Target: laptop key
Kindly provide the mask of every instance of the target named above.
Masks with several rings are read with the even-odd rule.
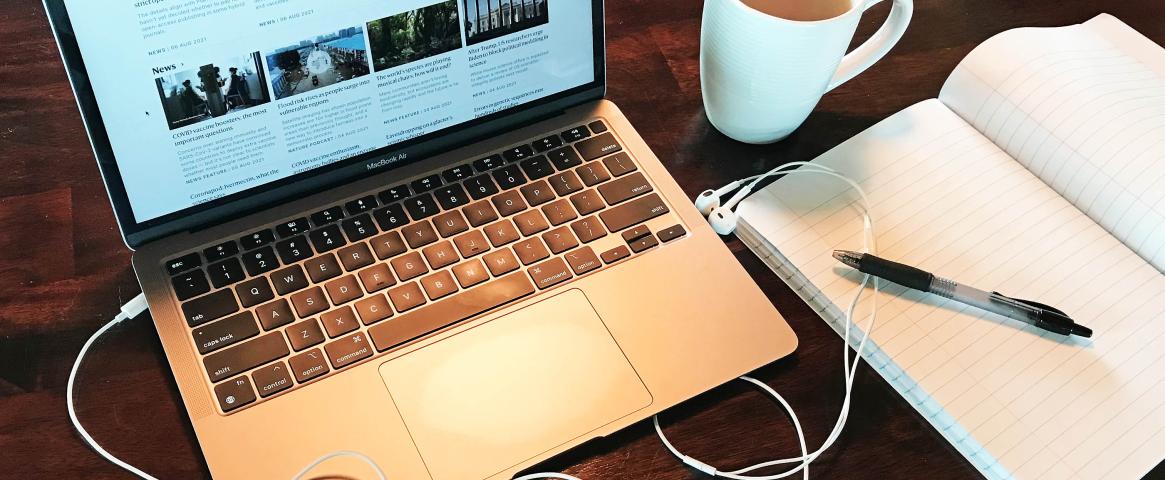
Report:
[[[324,298],[323,288],[316,286],[307,290],[299,292],[291,296],[291,302],[299,318],[306,318],[325,310],[329,307],[328,301]]]
[[[215,288],[221,288],[233,284],[242,280],[247,276],[244,273],[243,268],[238,259],[232,258],[207,266],[207,272],[211,281]]]
[[[377,257],[381,260],[385,260],[404,253],[407,249],[406,245],[400,233],[394,231],[379,236],[371,240],[370,242]]]
[[[563,226],[545,233],[542,236],[542,238],[549,248],[552,253],[558,254],[574,248],[578,246],[579,242],[571,232],[570,228]]]
[[[434,194],[442,208],[448,210],[459,208],[465,205],[469,202],[469,198],[464,189],[460,184],[453,184],[435,189]]]
[[[248,308],[270,300],[274,298],[274,294],[269,283],[265,277],[257,277],[239,284],[235,288],[236,293],[243,307]]]
[[[251,250],[273,242],[275,241],[275,237],[272,231],[268,230],[262,230],[241,238],[240,238],[239,243],[247,250]]]
[[[206,249],[203,253],[208,262],[212,262],[232,257],[239,252],[239,246],[233,241],[229,241]]]
[[[504,160],[500,154],[496,154],[473,162],[474,168],[479,172],[484,173],[488,171],[502,166],[505,164]]]
[[[276,226],[276,231],[280,238],[286,238],[298,235],[308,231],[309,227],[307,218],[299,218]]]
[[[604,133],[592,138],[576,143],[575,147],[584,160],[588,161],[593,160],[621,151],[622,147],[611,133]]]
[[[612,264],[629,257],[631,253],[627,246],[620,246],[602,253],[601,257],[605,263]]]
[[[487,223],[497,220],[499,217],[497,213],[491,205],[489,201],[483,200],[465,207],[462,211],[468,220],[471,227],[479,227]]]
[[[423,305],[427,301],[417,282],[410,282],[388,290],[388,296],[394,306],[398,312],[405,312]]]
[[[593,216],[589,216],[571,224],[571,228],[582,243],[589,243],[607,235],[607,233],[597,217]]]
[[[393,259],[390,263],[393,269],[402,282],[407,281],[420,276],[428,272],[420,253],[414,251],[404,255]]]
[[[593,189],[590,189],[576,194],[570,197],[572,203],[581,215],[588,215],[603,209],[607,206],[600,197],[597,191]]]
[[[307,276],[299,265],[292,265],[271,274],[271,279],[274,284],[276,290],[282,295],[287,295],[306,288],[309,284]]]
[[[329,297],[334,305],[341,305],[356,299],[362,296],[363,292],[354,275],[349,275],[330,281],[324,285]]]
[[[483,258],[487,267],[495,277],[499,277],[505,274],[517,270],[520,266],[517,259],[512,251],[506,249],[496,251],[486,255]]]
[[[335,338],[353,331],[360,326],[351,307],[345,306],[334,310],[321,314],[319,319],[330,338]]]
[[[423,253],[432,270],[437,270],[453,264],[460,260],[456,251],[451,241],[446,240],[425,248]]]
[[[437,241],[437,231],[433,229],[433,224],[425,221],[420,221],[408,225],[399,231],[411,248],[420,248],[424,246]]]
[[[241,258],[248,274],[252,276],[257,276],[276,269],[281,265],[276,258],[275,252],[270,245],[259,249],[247,252]]]
[[[446,170],[442,174],[442,176],[447,183],[454,183],[466,179],[472,176],[473,170],[470,165],[459,165]]]
[[[543,215],[537,210],[532,210],[518,215],[514,217],[514,221],[523,236],[530,236],[548,229],[549,225]]]
[[[274,332],[212,354],[204,358],[204,365],[211,381],[216,383],[234,375],[238,374],[288,355],[289,351],[281,333]]]
[[[617,179],[598,187],[598,191],[603,197],[606,203],[613,206],[631,199],[644,195],[653,191],[653,187],[648,182],[645,176],[641,173],[635,173]]]
[[[184,301],[207,292],[210,290],[210,285],[204,273],[200,270],[196,270],[173,277],[171,280],[174,291],[179,301]]]
[[[444,238],[448,238],[454,235],[467,231],[469,226],[463,215],[458,210],[453,210],[442,214],[434,218],[433,222],[439,234]]]
[[[578,214],[576,213],[568,200],[564,198],[543,206],[542,210],[552,226],[557,226],[574,220],[578,218]]]
[[[567,170],[551,176],[549,180],[551,186],[559,196],[566,196],[579,191],[583,188],[583,184],[577,175],[571,171]]]
[[[520,164],[522,169],[528,178],[532,180],[546,177],[555,173],[555,169],[545,156],[537,156],[521,162]]]
[[[230,289],[223,289],[205,296],[194,299],[182,304],[182,309],[186,320],[191,327],[197,326],[217,319],[239,310],[239,305]]]
[[[192,335],[200,354],[208,354],[258,335],[260,331],[251,312],[245,311],[230,317],[207,324],[193,330]]]
[[[602,162],[596,161],[585,164],[579,167],[575,170],[587,187],[592,187],[611,179],[611,176],[605,167]]]
[[[546,289],[554,286],[571,279],[573,276],[569,267],[563,259],[556,257],[529,268],[528,272],[535,284],[540,289]]]
[[[349,241],[356,242],[366,239],[378,233],[377,229],[373,224],[371,217],[367,214],[363,214],[356,217],[345,220],[342,223],[343,230],[347,236]]]
[[[654,193],[647,196],[642,197],[600,213],[600,217],[611,232],[618,232],[631,226],[636,225],[669,212],[668,208],[662,201],[658,194]]]
[[[324,335],[316,319],[310,319],[294,324],[286,329],[285,333],[293,349],[297,351],[301,351],[305,349],[319,344],[325,341]]]
[[[592,134],[586,126],[579,126],[565,131],[560,135],[568,142],[575,142],[589,137]]]
[[[330,251],[344,246],[347,242],[344,238],[341,229],[338,225],[330,225],[319,229],[311,231],[308,236],[317,252],[322,253]]]
[[[171,275],[175,275],[198,267],[202,265],[201,259],[198,253],[192,253],[167,262],[166,264],[167,272]]]
[[[683,226],[678,224],[660,231],[657,235],[661,243],[667,243],[686,235],[687,233]]]
[[[471,197],[476,200],[480,200],[500,192],[497,186],[488,174],[481,174],[466,181],[465,185]]]
[[[436,188],[443,185],[439,174],[434,174],[415,181],[410,184],[410,186],[413,192],[418,195]]]
[[[505,190],[519,186],[526,183],[526,179],[519,165],[508,165],[508,166],[498,169],[493,172],[493,176],[500,189]]]
[[[547,156],[553,165],[560,170],[567,170],[580,165],[584,162],[572,146],[567,146],[547,153]]]
[[[338,221],[344,217],[343,207],[335,206],[313,214],[309,217],[313,225],[317,227],[329,224]]]
[[[351,365],[370,357],[375,352],[362,331],[349,336],[326,344],[324,348],[334,369],[341,369]]]
[[[404,204],[411,218],[418,221],[440,213],[440,209],[431,194],[424,194],[405,201]]]
[[[400,185],[384,191],[379,194],[378,196],[382,204],[389,204],[403,200],[407,198],[412,194],[407,185]]]
[[[455,237],[454,242],[462,257],[467,259],[486,252],[490,247],[485,236],[480,230],[474,230]]]
[[[254,371],[251,376],[257,390],[261,397],[265,398],[292,387],[294,384],[288,369],[282,362],[279,362]]]
[[[366,291],[372,293],[385,289],[395,284],[395,278],[386,264],[380,263],[360,271],[358,275]]]
[[[525,265],[529,265],[547,258],[550,254],[543,242],[537,236],[518,243],[512,247],[519,260]]]
[[[502,152],[502,156],[510,163],[518,162],[524,160],[533,156],[535,152],[533,148],[529,145],[519,145]]]
[[[490,276],[486,268],[479,259],[474,259],[459,264],[452,269],[452,271],[462,288],[469,288],[489,280]]]
[[[649,234],[629,243],[631,250],[635,253],[639,253],[659,245],[659,242],[654,234]]]
[[[611,174],[616,177],[619,177],[637,170],[637,168],[630,158],[626,153],[620,153],[604,159],[603,158],[603,163]]]
[[[304,237],[298,236],[280,242],[276,245],[276,249],[279,253],[280,257],[284,264],[293,264],[312,256],[313,252]]]
[[[509,191],[497,196],[492,199],[492,202],[497,209],[499,214],[504,217],[509,216],[527,209],[528,207],[523,199],[521,194],[517,191]]]
[[[525,185],[519,189],[530,207],[538,206],[553,200],[556,198],[551,188],[547,182],[543,180],[538,181]]]
[[[575,274],[580,276],[595,270],[601,267],[603,263],[595,254],[592,248],[588,246],[570,252],[563,257],[571,267]]]
[[[340,266],[333,254],[328,253],[323,255],[315,257],[305,262],[304,267],[313,283],[319,283],[335,277],[342,273]]]
[[[241,376],[233,380],[216,386],[214,390],[220,406],[224,413],[229,412],[254,402],[256,398],[249,379],[245,376]]]
[[[419,281],[430,299],[435,301],[455,293],[458,289],[453,277],[447,269],[425,277]]]
[[[507,220],[502,220],[489,225],[484,228],[486,234],[491,244],[495,247],[500,247],[516,241],[520,239],[520,234],[511,221]]]
[[[330,371],[323,354],[319,349],[313,349],[290,358],[288,362],[296,381],[301,384],[324,375]]]
[[[372,264],[374,260],[372,253],[365,243],[356,243],[342,249],[337,252],[345,270],[350,272]]]
[[[606,125],[601,121],[594,121],[588,125],[591,131],[595,133],[602,133],[607,131]]]
[[[386,231],[390,231],[405,225],[410,221],[405,213],[404,208],[401,204],[396,204],[374,211],[373,215],[382,230]]]
[[[255,309],[255,313],[260,323],[264,329],[269,331],[291,323],[295,319],[289,306],[286,299],[279,299],[262,305]]]
[[[539,152],[543,152],[557,148],[563,145],[561,138],[557,135],[553,134],[549,136],[538,140],[533,143],[534,148]]]
[[[390,317],[394,314],[384,294],[378,294],[362,299],[354,304],[357,314],[365,325],[371,325]]]
[[[391,321],[381,323],[368,328],[368,334],[378,351],[384,351],[446,327],[506,305],[532,294],[535,290],[528,277],[523,273],[518,272],[462,292],[443,300],[401,316]]]
[[[345,209],[349,215],[355,215],[369,211],[377,207],[378,206],[376,198],[371,195],[367,196],[350,201],[345,204]]]

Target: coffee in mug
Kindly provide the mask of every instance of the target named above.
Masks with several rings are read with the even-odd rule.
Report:
[[[848,12],[852,7],[852,2],[848,0],[742,0],[743,4],[768,15],[794,21],[816,21],[832,19]]]

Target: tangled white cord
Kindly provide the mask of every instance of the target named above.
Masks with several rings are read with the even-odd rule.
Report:
[[[683,454],[668,440],[661,427],[657,415],[653,419],[655,430],[665,447],[683,463],[711,476],[740,480],[778,480],[802,471],[803,479],[809,479],[809,464],[830,448],[840,435],[849,414],[854,380],[861,356],[875,323],[877,314],[877,296],[880,289],[879,279],[864,274],[846,314],[843,338],[843,371],[845,387],[845,397],[837,420],[828,437],[819,448],[811,453],[807,452],[806,439],[796,415],[787,401],[767,385],[749,377],[740,377],[746,381],[755,384],[775,399],[783,407],[790,417],[797,433],[802,453],[800,457],[773,460],[730,471],[722,471],[707,463]],[[805,162],[792,162],[765,173],[744,179],[751,182],[734,196],[730,204],[735,204],[755,188],[762,180],[778,174],[815,174],[833,177],[846,183],[859,194],[863,226],[863,248],[866,253],[876,254],[877,250],[870,202],[864,190],[854,181],[833,169],[821,165]],[[854,363],[850,365],[849,340],[856,310],[866,288],[872,281],[874,296],[870,315],[857,349]],[[797,463],[794,468],[772,475],[747,475],[759,469]]]

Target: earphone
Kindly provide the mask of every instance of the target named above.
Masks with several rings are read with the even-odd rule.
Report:
[[[709,464],[684,454],[669,441],[660,426],[658,415],[653,417],[654,428],[663,445],[681,462],[710,476],[741,480],[776,480],[790,476],[800,471],[804,479],[809,479],[809,464],[832,446],[840,435],[848,418],[852,397],[852,389],[857,368],[877,317],[877,296],[880,289],[879,281],[875,276],[872,280],[874,299],[868,321],[856,350],[857,355],[851,367],[849,359],[850,334],[856,309],[872,276],[864,275],[847,310],[843,339],[843,370],[845,386],[845,395],[840,413],[829,436],[817,450],[808,453],[805,436],[798,418],[789,403],[773,389],[762,382],[746,376],[739,378],[757,386],[776,400],[788,414],[798,436],[802,456],[770,461],[731,471],[721,471]],[[762,174],[732,182],[722,188],[703,192],[694,201],[695,206],[708,220],[714,231],[722,235],[729,235],[736,230],[739,218],[734,208],[746,198],[761,181],[777,175],[822,175],[838,179],[846,183],[859,195],[863,228],[863,251],[877,254],[870,200],[858,183],[829,167],[807,162],[791,162]],[[759,469],[796,463],[798,466],[777,474],[761,476],[748,474]],[[722,205],[720,198],[738,188],[738,192]]]

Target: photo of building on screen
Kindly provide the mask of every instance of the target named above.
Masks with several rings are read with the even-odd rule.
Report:
[[[449,0],[367,23],[368,34],[374,70],[378,72],[415,61],[445,53],[462,47],[459,12],[456,0]]]
[[[169,128],[173,130],[211,119],[221,117],[252,107],[268,103],[270,99],[258,51],[250,54],[204,64],[199,67],[157,77],[155,81]]]
[[[267,56],[267,60],[273,91],[276,99],[281,99],[323,88],[369,74],[363,27],[351,27],[305,40],[277,50]]]
[[[545,24],[549,22],[547,0],[464,0],[466,16],[466,35],[468,44],[472,45]]]

